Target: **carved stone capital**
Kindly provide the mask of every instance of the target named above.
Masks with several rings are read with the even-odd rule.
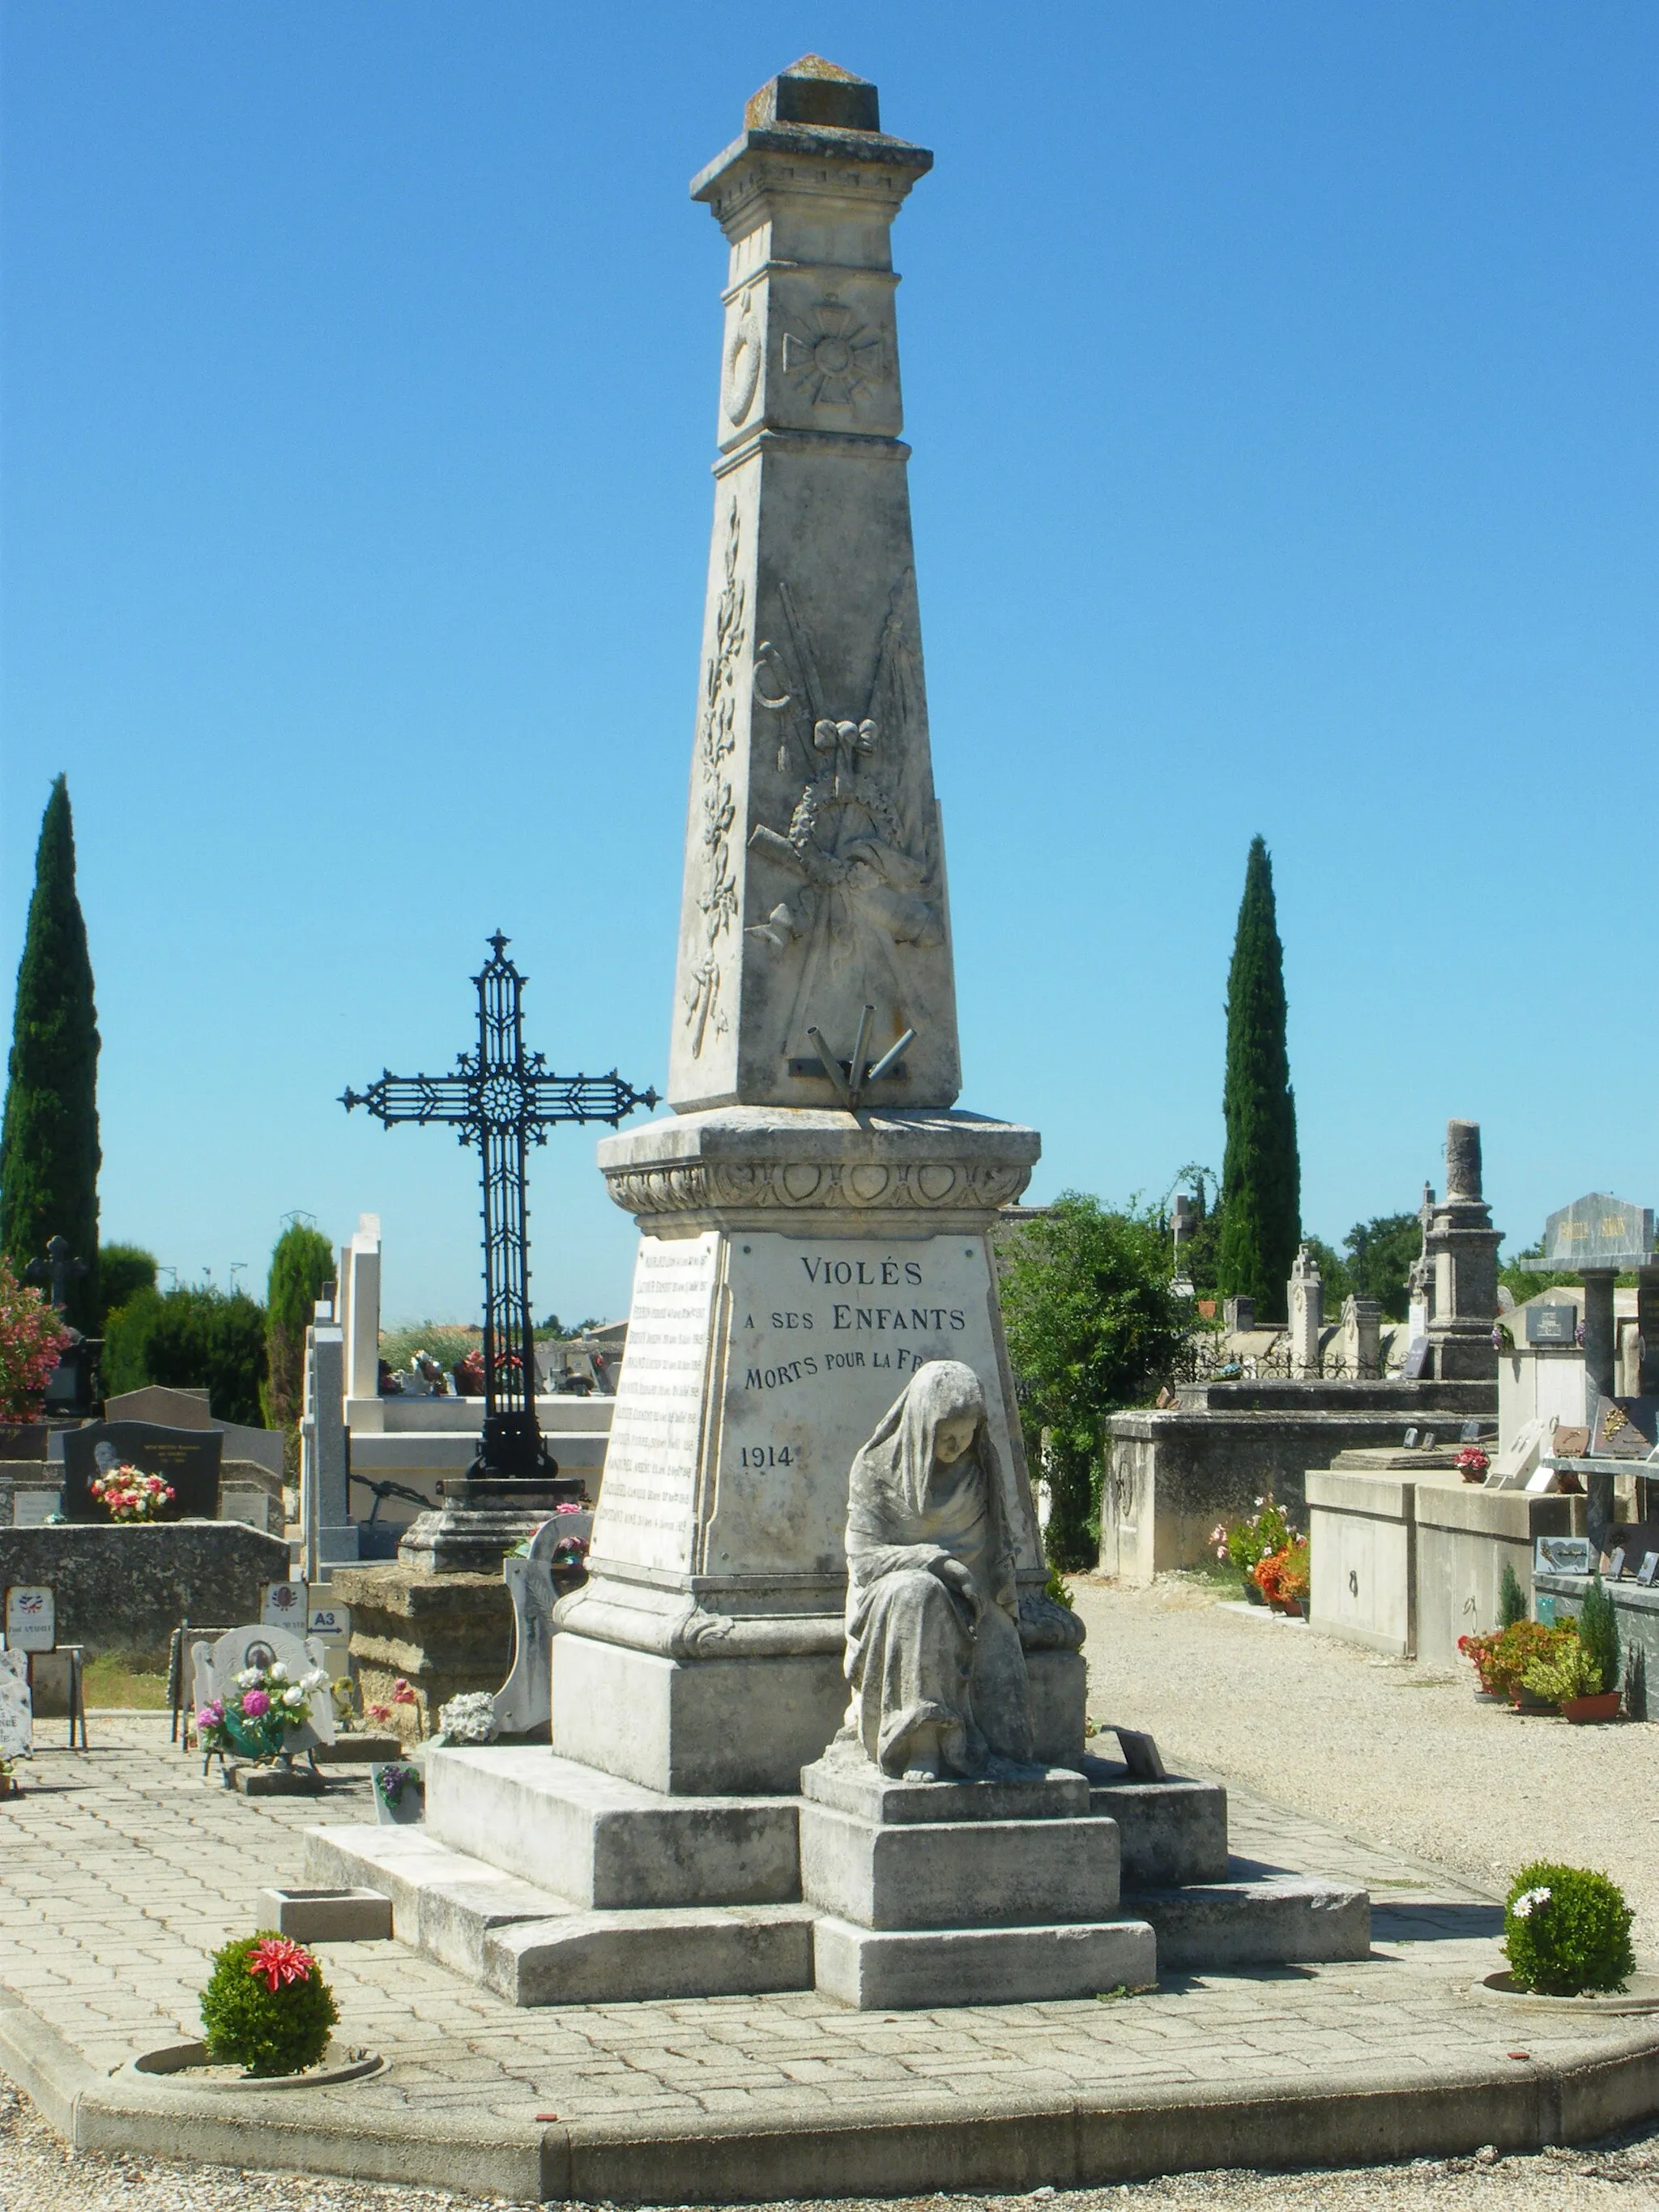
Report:
[[[657,1237],[691,1236],[711,1228],[745,1228],[851,1236],[982,1232],[1024,1191],[1041,1148],[1036,1131],[963,1113],[861,1114],[810,1109],[732,1107],[661,1120],[602,1141],[598,1154],[611,1199],[634,1216],[642,1231]]]

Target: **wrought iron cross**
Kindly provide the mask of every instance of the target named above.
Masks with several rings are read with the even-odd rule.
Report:
[[[445,1076],[396,1077],[386,1072],[362,1094],[347,1089],[341,1101],[349,1111],[361,1104],[384,1123],[443,1123],[455,1127],[461,1144],[477,1143],[482,1156],[483,1243],[485,1419],[475,1474],[536,1479],[551,1472],[535,1415],[535,1365],[528,1264],[526,1155],[529,1141],[544,1146],[550,1125],[603,1121],[614,1127],[637,1106],[655,1107],[655,1091],[637,1091],[612,1072],[599,1078],[548,1073],[544,1054],[526,1054],[520,1003],[525,980],[504,953],[508,939],[498,931],[489,940],[493,956],[477,975],[479,1039],[477,1052],[458,1054],[456,1071]]]

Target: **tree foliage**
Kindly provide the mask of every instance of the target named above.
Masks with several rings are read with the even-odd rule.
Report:
[[[1299,1238],[1299,1170],[1294,1099],[1289,1076],[1282,947],[1277,928],[1270,857],[1259,835],[1250,844],[1228,984],[1226,1064],[1224,1096],[1226,1146],[1223,1168],[1224,1205],[1218,1264],[1218,1287],[1224,1295],[1251,1295],[1261,1319],[1281,1318],[1286,1311],[1286,1286]]]
[[[86,1333],[95,1330],[103,1310],[97,1280],[99,1137],[95,1076],[100,1044],[85,927],[76,893],[72,817],[65,777],[60,774],[52,784],[37,847],[35,881],[18,973],[8,1086],[0,1137],[0,1245],[19,1277],[55,1234],[63,1236],[88,1270],[69,1291],[65,1318]]]
[[[155,1287],[159,1266],[155,1255],[140,1247],[118,1243],[101,1245],[99,1255],[99,1281],[104,1320],[124,1306],[139,1290]]]
[[[261,1389],[266,1370],[264,1309],[242,1291],[227,1294],[215,1287],[184,1286],[165,1292],[141,1288],[106,1323],[102,1371],[106,1392],[112,1396],[151,1383],[181,1389],[208,1389],[212,1414],[222,1420],[262,1427]]]
[[[1352,1289],[1356,1295],[1378,1300],[1385,1319],[1402,1322],[1408,1316],[1408,1273],[1419,1255],[1422,1231],[1419,1215],[1414,1212],[1372,1218],[1370,1221],[1353,1224],[1344,1241],[1351,1259]]]
[[[273,1249],[268,1278],[265,1314],[266,1378],[261,1389],[266,1425],[287,1431],[296,1427],[302,1406],[306,1332],[324,1285],[335,1278],[336,1261],[330,1242],[313,1226],[296,1218],[285,1225]]]
[[[1091,1565],[1099,1550],[1098,1490],[1103,1452],[1102,1423],[1109,1413],[1149,1400],[1168,1372],[1190,1321],[1190,1306],[1170,1290],[1170,1255],[1156,1215],[1136,1209],[1109,1211],[1088,1194],[1068,1191],[1048,1210],[1006,1233],[1000,1242],[1002,1306],[1012,1362],[1021,1387],[1020,1417],[1029,1456],[1036,1466],[1046,1431],[1051,1504],[1047,1544],[1051,1563],[1066,1569]]]

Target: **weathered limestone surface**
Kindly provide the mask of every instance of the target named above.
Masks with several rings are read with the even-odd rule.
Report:
[[[184,1618],[220,1627],[258,1621],[264,1584],[289,1576],[289,1551],[283,1540],[240,1522],[196,1521],[132,1525],[68,1524],[54,1527],[0,1528],[0,1584],[46,1584],[55,1590],[58,1641],[82,1644],[88,1656],[114,1651],[146,1668],[165,1667],[171,1636]]]

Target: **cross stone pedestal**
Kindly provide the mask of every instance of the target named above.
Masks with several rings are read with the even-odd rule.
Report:
[[[436,1574],[498,1571],[502,1559],[553,1514],[559,1504],[580,1501],[583,1492],[580,1480],[568,1478],[534,1480],[483,1475],[447,1479],[437,1485],[445,1502],[441,1509],[420,1513],[398,1545],[398,1559],[404,1565]]]

